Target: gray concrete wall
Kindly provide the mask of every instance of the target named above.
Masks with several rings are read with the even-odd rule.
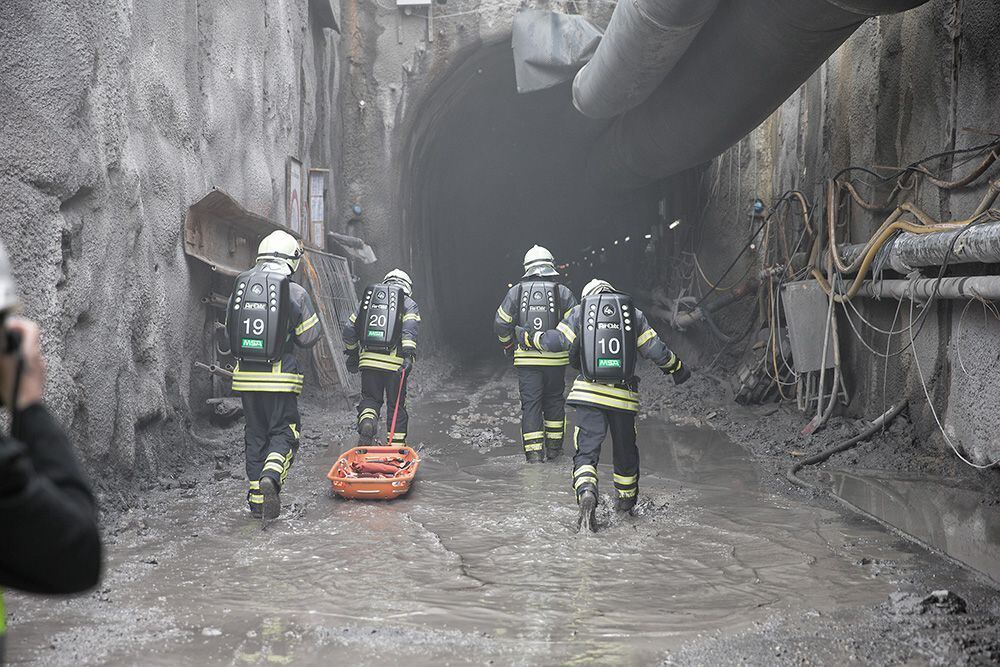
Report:
[[[741,211],[756,194],[770,203],[785,189],[801,189],[814,204],[823,204],[823,181],[847,165],[904,165],[940,151],[986,143],[992,137],[962,130],[971,127],[1000,132],[996,121],[1000,100],[1000,6],[992,0],[935,0],[909,13],[870,20],[752,136],[714,161],[707,182],[719,181],[705,222],[715,243],[706,262],[719,272],[747,238]],[[963,316],[964,302],[940,303],[923,328],[915,347],[930,393],[949,437],[979,463],[1000,459],[1000,445],[995,436],[1000,426],[1000,375],[996,371],[1000,341],[1000,322],[974,303]],[[927,406],[912,355],[906,353],[890,360],[887,368],[857,341],[845,321],[841,320],[855,415],[871,415],[885,393],[890,403],[903,394],[911,399],[911,412],[922,435],[943,448],[947,447]],[[943,193],[925,182],[909,198],[938,220],[965,219],[984,195],[987,180],[1000,174],[995,167],[972,187]],[[854,206],[850,214],[850,236],[856,243],[866,240],[887,214],[873,214]],[[859,309],[877,325],[886,329],[894,319],[896,304],[859,301]],[[866,329],[862,336],[875,348],[885,350],[885,337]],[[930,170],[949,176],[951,160],[928,163]],[[889,189],[860,187],[867,197],[884,198]],[[909,342],[905,334],[894,339],[892,349]],[[908,321],[908,302],[897,324]],[[756,173],[750,166],[753,158],[762,166]],[[956,168],[955,175],[962,175],[970,166]]]
[[[7,1],[0,5],[0,235],[10,251],[28,316],[41,321],[49,367],[48,398],[91,464],[118,484],[189,450],[185,435],[206,382],[191,365],[205,347],[205,312],[198,300],[209,284],[203,268],[185,258],[182,247],[182,221],[187,208],[214,186],[228,191],[250,210],[283,218],[286,158],[294,154],[317,168],[339,159],[331,101],[337,97],[337,34],[309,23],[309,0],[187,0],[135,3],[124,0]]]

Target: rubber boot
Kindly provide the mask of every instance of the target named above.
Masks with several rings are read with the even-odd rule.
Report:
[[[615,511],[620,513],[632,511],[636,505],[637,501],[637,494],[630,497],[620,497],[616,500]]]
[[[371,446],[373,444],[376,428],[375,420],[370,418],[361,421],[358,428],[359,435],[358,446],[361,447]]]
[[[562,453],[562,446],[550,446],[546,445],[546,460],[552,460],[556,459],[560,457]]]
[[[597,497],[595,492],[589,489],[585,489],[580,494],[578,500],[579,505],[578,528],[578,532],[584,532],[595,533],[597,528],[596,519],[596,513]]]
[[[280,496],[278,483],[271,478],[266,476],[261,478],[260,483],[260,489],[264,499],[261,512],[262,528],[266,528],[267,522],[276,519],[280,514]]]
[[[534,451],[525,451],[526,463],[544,463],[544,454],[542,450],[536,450]]]
[[[256,519],[260,519],[262,514],[262,507],[260,504],[250,503],[248,500],[249,510],[252,518]]]

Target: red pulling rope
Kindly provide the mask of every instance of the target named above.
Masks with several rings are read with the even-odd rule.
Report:
[[[406,373],[405,368],[400,368],[400,378],[396,401],[394,407],[394,411],[389,439],[387,445],[391,446],[393,442],[395,434],[400,400],[403,387],[404,386]]]

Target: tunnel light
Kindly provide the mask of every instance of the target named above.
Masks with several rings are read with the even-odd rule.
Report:
[[[668,228],[672,230],[679,226],[681,224],[681,220],[680,219],[676,219],[671,223],[670,224]]]
[[[652,238],[652,234],[646,234],[644,238],[647,240],[653,239]]]
[[[601,253],[605,252],[606,248],[602,247],[600,250]]]
[[[619,243],[619,240],[615,240],[613,244],[616,245],[620,244]]]
[[[512,283],[508,283],[508,287],[509,289],[513,287],[513,284]]]
[[[750,250],[754,250],[756,249],[756,245],[752,243],[750,245]]]
[[[624,242],[630,242],[630,236],[626,236],[624,239]]]

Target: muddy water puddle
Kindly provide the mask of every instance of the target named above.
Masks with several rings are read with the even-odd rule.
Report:
[[[641,501],[637,516],[618,516],[610,509],[611,447],[602,454],[599,534],[576,535],[569,456],[535,467],[523,464],[509,383],[483,375],[413,407],[412,444],[421,444],[423,460],[416,486],[408,496],[390,503],[347,502],[333,497],[324,476],[334,456],[350,442],[304,448],[283,497],[286,516],[263,533],[243,513],[243,483],[235,480],[206,485],[190,497],[163,496],[110,548],[108,575],[100,593],[62,603],[18,596],[12,602],[11,657],[15,664],[343,664],[460,664],[493,661],[502,664],[649,664],[698,635],[739,631],[776,613],[814,614],[886,600],[892,582],[864,562],[901,563],[915,558],[899,541],[868,524],[765,492],[755,469],[739,447],[711,429],[677,426],[652,417],[638,423],[642,456]]]
[[[1000,506],[987,504],[983,493],[947,484],[940,479],[897,475],[887,471],[872,471],[862,472],[838,470],[820,473],[820,477],[834,493],[861,509],[883,520],[907,534],[963,563],[1000,584]]]

